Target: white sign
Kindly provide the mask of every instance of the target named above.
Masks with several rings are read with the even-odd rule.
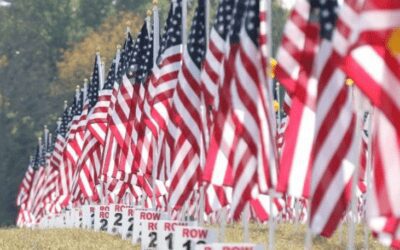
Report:
[[[209,229],[201,227],[181,226],[177,226],[175,236],[173,242],[174,249],[194,250],[197,245],[210,244],[216,242],[217,238],[217,233],[216,229]]]
[[[156,250],[157,244],[157,221],[153,220],[145,220],[142,222],[142,226],[141,245],[141,249],[144,250]]]
[[[73,215],[72,210],[67,210],[65,213],[64,219],[64,223],[66,228],[73,228],[74,224]]]
[[[74,208],[72,210],[73,223],[73,227],[78,228],[82,227],[82,222],[83,216],[82,209],[78,207]]]
[[[177,225],[178,226],[197,226],[197,222],[195,221],[180,221],[166,220],[162,220],[157,222],[157,249],[162,250],[174,250],[173,243],[173,241]]]
[[[147,221],[155,221],[163,219],[167,219],[167,214],[162,212],[157,212],[152,210],[142,209],[135,209],[134,214],[134,221],[132,238],[132,242],[133,244],[140,243],[141,239],[142,227],[141,229],[142,222]]]
[[[114,204],[110,205],[110,213],[109,220],[108,233],[115,235],[116,234],[122,234],[123,218],[123,208],[127,207],[125,206],[127,205],[119,204]]]
[[[94,226],[95,231],[107,231],[109,220],[108,222],[110,207],[107,205],[100,205],[95,207]]]
[[[91,205],[83,205],[82,208],[83,217],[82,218],[82,224],[83,228],[88,229],[93,229],[94,224],[95,206]]]
[[[56,214],[54,220],[54,227],[57,228],[62,228],[63,224],[63,214],[59,213],[61,214]]]
[[[264,248],[263,246],[250,243],[215,243],[211,244],[201,245],[196,246],[195,250],[263,250]]]
[[[122,213],[123,214],[122,221],[122,228],[121,232],[122,236],[122,239],[126,240],[132,237],[133,228],[134,212],[135,209],[132,207],[124,207]]]

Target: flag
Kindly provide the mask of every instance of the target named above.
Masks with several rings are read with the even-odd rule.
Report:
[[[81,159],[82,153],[84,149],[85,144],[85,134],[88,129],[88,122],[93,113],[93,109],[98,101],[98,95],[100,87],[102,75],[102,68],[100,54],[96,53],[94,65],[90,83],[87,90],[87,95],[85,100],[82,98],[81,102],[85,101],[84,102],[84,106],[77,130],[77,136],[79,136],[79,141],[80,149],[78,157],[75,162],[75,167],[73,175],[73,181],[71,189],[73,201],[77,201],[78,199],[82,198],[82,191],[79,187],[79,182],[82,175],[79,174],[82,172],[82,165],[78,164]],[[101,156],[99,151],[95,153],[93,161],[99,161]]]
[[[217,10],[215,21],[211,29],[208,48],[201,73],[202,91],[205,104],[207,108],[206,110],[207,114],[207,128],[203,128],[211,131],[215,113],[217,110],[219,102],[219,91],[223,78],[224,70],[223,65],[224,57],[229,47],[227,44],[227,40],[233,11],[235,7],[235,0],[220,0]],[[207,133],[206,138],[209,136]]]
[[[205,12],[205,5],[204,1],[198,1],[198,5],[193,18],[187,45],[183,54],[182,66],[178,76],[178,81],[172,98],[171,123],[167,125],[173,127],[175,141],[174,143],[170,176],[169,197],[169,206],[173,209],[180,209],[191,194],[193,190],[201,185],[202,168],[200,158],[204,147],[202,137],[201,83],[200,81],[201,65],[205,55],[206,47]]]
[[[86,130],[84,138],[84,142],[82,155],[78,163],[78,167],[80,170],[78,182],[79,187],[82,191],[85,198],[98,202],[100,198],[96,188],[99,183],[101,163],[104,144],[108,126],[107,116],[108,118],[108,110],[110,105],[115,78],[120,56],[118,51],[116,56],[112,63],[105,83],[102,90],[98,93],[98,100],[93,107],[93,110],[88,118]]]
[[[145,127],[153,132],[153,142],[147,141],[147,145],[152,146],[154,150],[154,157],[152,161],[155,166],[155,177],[164,182],[169,178],[170,166],[170,147],[172,147],[171,138],[167,129],[167,125],[171,118],[168,112],[171,108],[171,101],[173,92],[177,83],[179,71],[181,67],[182,51],[182,0],[177,1],[172,1],[161,41],[161,45],[158,54],[157,59],[149,78],[143,104],[143,116]],[[141,157],[138,155],[140,147],[138,147],[135,158]],[[147,134],[151,137],[151,134]]]
[[[120,85],[122,85],[122,79],[125,75],[130,65],[130,61],[134,53],[134,43],[130,34],[128,32],[120,58],[117,73],[113,89],[107,116],[108,126],[105,140],[101,166],[101,180],[108,185],[108,189],[111,191],[116,187],[117,181],[116,177],[118,172],[118,164],[121,152],[121,149],[118,145],[116,137],[114,133],[119,131],[116,130],[118,126],[124,126],[118,114],[124,110],[120,107],[123,104],[117,103],[123,101],[125,109],[131,108],[126,105],[122,94],[122,98]],[[113,130],[111,126],[114,126]],[[117,186],[121,188],[121,185]]]
[[[66,136],[66,140],[63,152],[63,167],[62,171],[68,181],[67,186],[64,191],[71,201],[72,190],[76,171],[76,164],[78,160],[81,153],[83,140],[83,129],[87,114],[87,105],[83,107],[84,100],[84,96],[83,91],[78,91],[70,108],[69,119],[69,128]]]
[[[25,173],[23,180],[22,180],[18,190],[16,201],[16,205],[21,207],[19,208],[24,208],[26,205],[27,200],[29,196],[30,190],[32,186],[32,183],[34,175],[34,170],[33,166],[34,164],[34,160],[32,156],[31,157],[27,170]]]
[[[336,22],[337,1],[322,2],[316,1],[311,3],[312,7],[319,8],[320,12],[321,42],[317,58],[318,63],[315,69],[318,81],[316,107],[316,118],[313,163],[312,162],[310,221],[312,233],[330,237],[333,233],[346,212],[351,199],[353,174],[356,169],[360,146],[356,138],[356,116],[354,108],[354,99],[351,87],[346,85],[346,75],[340,67],[346,54],[346,49],[350,44],[351,28],[347,24],[348,13],[343,13],[340,17],[340,21]],[[346,3],[345,8],[349,8]]]
[[[281,44],[278,50],[277,57],[277,64],[275,73],[278,80],[285,88],[289,95],[290,96],[294,94],[297,83],[299,79],[301,70],[305,65],[305,61],[303,61],[305,50],[306,49],[307,31],[309,25],[310,7],[308,0],[297,0],[284,27]]]
[[[259,1],[237,1],[235,13],[229,36],[230,46],[224,62],[225,72],[223,85],[220,91],[220,101],[219,108],[212,134],[204,174],[204,180],[218,186],[229,186],[233,187],[231,209],[234,219],[238,219],[241,213],[250,200],[257,198],[259,191],[265,192],[274,185],[274,173],[277,167],[276,162],[275,136],[272,134],[271,123],[272,102],[268,102],[266,98],[271,95],[266,87],[266,74],[262,67],[263,63],[262,55],[259,45]]]
[[[219,98],[218,91],[222,84],[224,69],[223,67],[224,57],[227,52],[226,50],[229,48],[227,39],[232,18],[233,11],[235,7],[235,0],[220,0],[214,22],[211,29],[208,47],[203,64],[201,72],[201,78],[202,96],[205,108],[206,116],[206,126],[203,125],[203,137],[206,151],[208,148],[209,137],[213,126],[215,117],[219,102]],[[231,193],[227,194],[229,188],[225,187],[208,184],[205,188],[205,194],[206,204],[205,209],[207,214],[209,214],[213,211],[216,211],[229,204],[228,198]]]
[[[59,173],[58,184],[57,182],[58,188],[58,199],[60,203],[61,207],[65,207],[69,201],[68,188],[72,180],[68,173],[64,164],[63,156],[66,142],[66,136],[70,119],[69,110],[70,112],[70,107],[66,106],[61,118],[59,118],[58,125],[56,133],[57,134],[53,152],[50,161],[50,166],[58,168]]]
[[[303,0],[299,0],[296,5],[297,7],[292,12],[292,16],[301,16],[292,20],[299,21],[307,17],[314,20],[307,20],[301,32],[301,36],[304,41],[304,46],[301,52],[302,56],[301,67],[295,80],[296,80],[292,96],[292,101],[289,116],[289,121],[284,137],[285,144],[282,150],[278,180],[276,190],[281,193],[285,193],[295,197],[309,197],[310,193],[310,168],[312,152],[312,147],[314,139],[315,119],[315,103],[317,84],[314,67],[319,63],[316,59],[319,43],[319,26],[314,16],[310,16],[311,7],[309,2]],[[278,68],[276,73],[279,81],[283,80],[279,79]],[[286,64],[280,61],[278,65]],[[293,21],[289,18],[289,23]],[[283,41],[282,46],[286,45]],[[298,53],[293,51],[294,54]]]
[[[351,49],[344,65],[346,72],[376,108],[373,119],[372,147],[373,151],[373,170],[371,184],[371,194],[367,202],[367,221],[369,226],[376,234],[379,241],[386,245],[396,248],[400,248],[399,221],[399,194],[400,188],[398,184],[399,172],[399,153],[400,123],[399,116],[400,106],[398,101],[400,80],[399,73],[400,60],[398,46],[399,42],[400,12],[400,2],[384,0],[385,1],[370,0],[363,1],[355,23],[359,33],[354,44]]]

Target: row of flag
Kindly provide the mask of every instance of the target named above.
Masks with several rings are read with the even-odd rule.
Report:
[[[330,237],[352,208],[351,203],[358,202],[370,228],[384,244],[400,248],[399,218],[400,140],[400,87],[400,2],[387,0],[346,0],[339,5],[336,0],[297,0],[287,20],[274,67],[268,62],[271,57],[270,0],[220,0],[210,33],[207,29],[206,1],[198,0],[188,37],[182,20],[186,20],[184,6],[180,0],[172,0],[163,33],[159,35],[157,23],[145,22],[135,40],[128,30],[124,44],[117,52],[106,77],[100,55],[96,54],[92,76],[82,89],[77,88],[73,101],[65,108],[57,124],[54,141],[46,128],[19,189],[17,204],[20,208],[18,225],[36,224],[46,213],[56,213],[73,205],[126,202],[166,211],[175,216],[190,211],[200,217],[205,213],[211,215],[226,208],[230,219],[239,220],[248,206],[254,218],[265,222],[270,215],[294,218],[294,207],[301,207],[300,220],[307,218],[312,233]],[[272,67],[277,81],[285,88],[284,109],[274,110],[274,98],[280,98],[268,73]],[[158,13],[155,7],[155,22]]]

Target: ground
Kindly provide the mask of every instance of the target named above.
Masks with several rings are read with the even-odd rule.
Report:
[[[94,249],[98,250],[107,249],[132,249],[131,242],[122,240],[116,236],[111,236],[105,233],[101,233],[78,229],[64,229],[38,230],[8,228],[4,229],[0,229],[0,249],[4,250],[13,249]],[[276,249],[304,249],[304,243],[305,227],[298,225],[282,224],[277,226],[276,237]],[[344,225],[343,230],[338,230],[334,236],[330,239],[326,239],[321,237],[314,238],[313,243],[313,249],[346,249],[347,235],[346,228]],[[250,237],[252,242],[264,244],[267,248],[268,232],[266,225],[262,225],[250,224]],[[232,225],[227,227],[225,236],[226,242],[240,242],[243,238],[243,228],[239,225]],[[364,249],[364,240],[363,227],[359,226],[357,230],[356,249]],[[379,245],[370,235],[369,242],[369,249],[387,249]],[[133,249],[140,249],[140,246],[135,246]]]

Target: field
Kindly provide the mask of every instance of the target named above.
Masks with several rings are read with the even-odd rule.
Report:
[[[118,237],[109,235],[105,233],[99,233],[91,231],[75,229],[32,230],[28,229],[22,229],[9,228],[0,230],[0,249],[4,250],[9,249],[94,249],[98,250],[107,249],[132,249],[132,247],[129,241],[123,241]],[[304,249],[304,236],[305,230],[303,226],[284,224],[286,225],[278,225],[276,233],[276,249]],[[345,226],[342,232],[338,231],[331,239],[327,239],[320,237],[314,238],[313,243],[313,249],[346,249],[347,235]],[[250,227],[250,236],[252,242],[261,243],[267,247],[268,231],[265,225],[258,225],[252,224]],[[243,233],[242,228],[238,225],[227,226],[225,237],[227,242],[240,242],[243,238]],[[363,249],[363,227],[357,229],[356,249]],[[369,243],[369,249],[387,249],[380,245],[370,236]],[[133,249],[140,249],[140,246],[134,246]]]

